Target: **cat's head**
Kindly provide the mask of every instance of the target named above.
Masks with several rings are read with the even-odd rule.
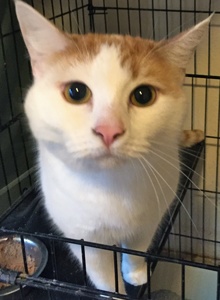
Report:
[[[171,39],[158,42],[150,41],[136,37],[113,35],[98,35],[94,34],[82,35],[71,35],[61,32],[32,8],[23,2],[16,1],[16,10],[23,36],[30,55],[34,81],[26,97],[25,108],[32,132],[39,143],[53,143],[63,149],[63,153],[71,159],[91,159],[97,161],[115,157],[137,157],[147,151],[154,141],[159,139],[165,143],[177,144],[187,106],[187,101],[184,96],[182,88],[186,66],[209,23],[209,18],[187,31]]]

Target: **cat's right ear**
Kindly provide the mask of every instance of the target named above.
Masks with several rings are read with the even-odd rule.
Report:
[[[56,52],[61,51],[67,47],[70,41],[66,35],[55,27],[55,26],[29,5],[21,1],[15,1],[16,13],[23,37],[31,59],[32,70],[34,77],[40,77],[45,68],[44,62],[47,57]]]
[[[205,32],[208,32],[208,27],[212,18],[214,14],[212,14],[207,18],[193,27],[188,30],[183,32],[172,38],[161,42],[162,47],[161,48],[161,53],[172,63],[181,68],[185,70],[196,48],[199,44],[204,36]]]

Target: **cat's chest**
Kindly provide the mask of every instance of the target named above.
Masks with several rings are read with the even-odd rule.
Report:
[[[47,209],[52,217],[59,226],[65,228],[69,226],[82,229],[89,231],[93,231],[104,226],[109,227],[127,227],[131,222],[135,223],[139,219],[143,213],[144,200],[147,190],[147,185],[140,179],[132,183],[133,174],[131,169],[129,175],[129,169],[125,172],[112,174],[112,176],[106,176],[106,173],[102,171],[92,174],[74,172],[62,165],[54,161],[51,165],[48,160],[41,163],[41,183],[45,198],[45,202]]]
[[[160,221],[164,213],[174,197],[178,178],[178,174],[177,169],[172,168],[172,181],[167,182],[167,175],[168,169],[163,175],[164,165],[158,174],[152,172],[143,163],[136,166],[133,164],[123,165],[111,170],[88,171],[77,172],[65,165],[54,157],[50,156],[44,157],[41,155],[40,163],[41,175],[41,183],[45,199],[45,205],[51,217],[61,230],[68,236],[75,238],[93,239],[93,235],[97,236],[97,231],[103,235],[107,235],[107,231],[115,233],[115,236],[122,235],[119,239],[123,238],[124,233],[133,230],[134,234],[136,229],[144,225],[145,228],[150,228],[153,224],[157,224],[156,220]]]
[[[92,223],[95,219],[97,225],[99,222],[107,222],[108,218],[112,220],[113,223],[118,223],[120,219],[130,211],[135,215],[135,212],[141,204],[144,196],[148,190],[149,196],[151,192],[140,178],[139,183],[131,181],[129,174],[116,174],[109,177],[101,171],[97,174],[78,173],[65,168],[60,169],[60,166],[53,165],[53,170],[48,166],[44,164],[41,168],[41,182],[46,199],[46,203],[51,211],[55,206],[61,211],[65,212],[65,215],[75,216],[75,220],[81,222],[82,219],[87,220],[87,224]]]

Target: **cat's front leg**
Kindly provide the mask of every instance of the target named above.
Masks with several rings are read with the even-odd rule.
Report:
[[[147,276],[148,271],[147,270],[147,265],[146,260],[144,257],[133,255],[131,255],[124,253],[122,257],[122,272],[124,280],[128,283],[135,286],[138,286],[146,283],[148,279]],[[145,239],[139,239],[139,241],[136,237],[136,239],[129,242],[125,242],[127,243],[122,246],[125,248],[132,249],[145,252],[147,248]]]

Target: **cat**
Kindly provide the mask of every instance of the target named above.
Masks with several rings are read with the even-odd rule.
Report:
[[[38,160],[40,181],[46,209],[54,222],[66,237],[111,245],[115,244],[127,248],[145,252],[149,247],[162,218],[172,202],[176,192],[179,179],[179,169],[180,165],[178,153],[179,144],[189,146],[203,139],[203,133],[199,131],[183,131],[183,123],[187,113],[188,99],[184,96],[183,85],[186,67],[196,47],[200,42],[210,22],[210,17],[188,30],[170,39],[157,42],[127,35],[107,34],[88,34],[82,35],[63,33],[30,6],[20,1],[16,1],[16,11],[22,34],[30,56],[34,80],[25,98],[25,110],[31,130],[37,142],[39,154]],[[85,247],[87,275],[99,290],[115,291],[113,254],[109,251]],[[135,286],[147,283],[147,265],[144,258],[123,254],[119,274],[119,293],[126,293],[123,280]],[[81,247],[72,243],[70,250],[81,261]]]

